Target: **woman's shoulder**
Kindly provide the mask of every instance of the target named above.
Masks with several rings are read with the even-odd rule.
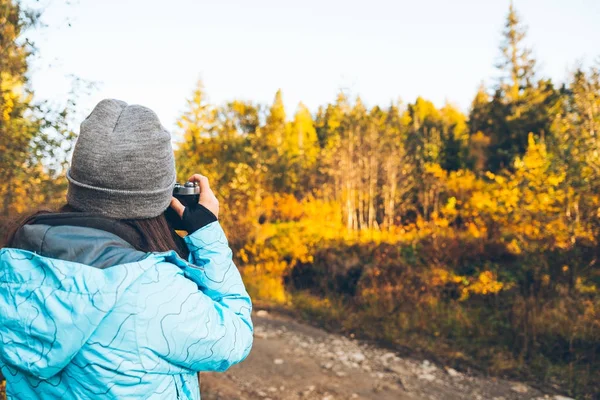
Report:
[[[188,262],[179,257],[175,251],[148,253],[146,262],[150,262],[150,266],[140,278],[140,285],[146,288],[151,286],[156,287],[170,287],[180,285],[184,285],[187,280],[182,269],[189,265]]]

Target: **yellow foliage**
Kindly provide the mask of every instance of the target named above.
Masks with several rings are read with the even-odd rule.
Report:
[[[431,275],[429,283],[432,287],[439,286],[444,286],[448,283],[461,284],[468,284],[468,280],[464,276],[460,276],[446,269],[438,267],[434,267],[431,271]]]
[[[514,239],[510,241],[507,246],[508,250],[514,254],[521,254],[522,252],[522,251],[517,240],[515,239]]]
[[[484,295],[491,294],[495,294],[499,292],[504,289],[509,288],[506,286],[511,286],[498,281],[496,274],[490,271],[482,271],[476,280],[472,282],[462,289],[461,296],[460,300],[465,300],[472,294],[480,294]]]
[[[598,292],[595,284],[586,284],[583,278],[579,277],[576,280],[576,282],[575,287],[578,292],[583,293],[587,293],[589,294]]]
[[[484,235],[485,231],[485,229],[480,228],[474,223],[468,223],[468,231],[472,237],[477,238],[481,237]]]
[[[439,164],[435,163],[426,163],[425,166],[425,172],[440,180],[445,179],[447,175],[447,171],[442,168]]]
[[[300,219],[304,213],[303,205],[296,199],[296,197],[290,194],[275,194],[265,196],[262,200],[260,209],[262,214],[269,220],[284,221],[295,221]]]
[[[246,287],[250,295],[254,298],[281,304],[287,302],[289,296],[287,293],[283,284],[281,272],[277,272],[285,269],[285,263],[270,262],[253,266],[246,266],[241,271]]]

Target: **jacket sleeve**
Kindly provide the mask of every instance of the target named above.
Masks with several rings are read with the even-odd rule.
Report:
[[[147,330],[159,330],[159,333],[146,332],[152,351],[171,364],[193,371],[223,371],[246,358],[250,351],[253,339],[253,327],[251,319],[251,300],[246,291],[239,272],[232,260],[232,254],[223,230],[218,222],[214,222],[185,237],[185,241],[190,251],[189,265],[180,267],[184,276],[177,272],[169,281],[173,283],[164,289],[165,293],[161,294],[166,300],[158,309]]]

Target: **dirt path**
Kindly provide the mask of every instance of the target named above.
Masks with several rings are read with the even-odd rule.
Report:
[[[315,328],[281,315],[259,311],[253,318],[255,325],[255,340],[252,352],[245,362],[232,368],[225,373],[201,373],[202,400],[262,399],[281,400],[309,399],[328,400],[347,399],[448,400],[469,399],[482,400],[541,399],[566,400],[566,397],[546,395],[524,384],[502,380],[468,376],[452,369],[442,369],[425,360],[418,361],[400,358],[391,352]]]
[[[278,314],[258,311],[253,318],[255,325],[255,338],[253,350],[245,362],[232,368],[225,373],[201,373],[202,400],[249,400],[253,399],[270,400],[343,400],[347,399],[408,400],[460,400],[464,399],[483,400],[549,399],[554,400],[572,400],[566,397],[546,395],[524,384],[504,380],[469,376],[451,369],[442,369],[425,360],[403,359],[388,351],[315,328]],[[3,381],[0,385],[0,398],[3,398]]]

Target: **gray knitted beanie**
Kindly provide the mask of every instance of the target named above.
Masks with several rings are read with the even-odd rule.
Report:
[[[67,198],[68,204],[82,211],[95,213],[118,219],[135,219],[156,217],[166,210],[169,206],[176,177],[175,166],[170,134],[161,124],[156,114],[148,108],[137,105],[129,105],[121,100],[107,99],[101,101],[81,124],[80,133],[75,146],[70,169],[67,174],[69,184]]]

